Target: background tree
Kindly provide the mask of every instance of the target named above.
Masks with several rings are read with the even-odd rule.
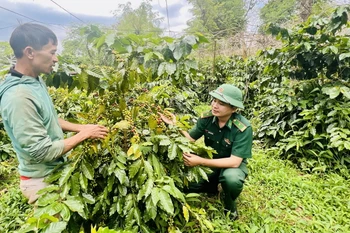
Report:
[[[260,17],[262,21],[262,25],[265,25],[270,23],[281,24],[291,19],[291,17],[295,14],[296,0],[271,0],[266,4],[264,5],[260,11]]]
[[[111,64],[110,53],[106,53],[106,51],[100,49],[96,49],[94,45],[93,39],[102,35],[103,31],[106,31],[107,29],[100,26],[94,25],[89,25],[85,26],[73,26],[69,29],[67,38],[63,42],[63,50],[61,54],[61,60],[65,62],[73,62],[79,64],[103,65],[107,65]]]
[[[114,15],[118,18],[118,22],[116,26],[116,29],[121,32],[128,33],[133,33],[137,35],[146,34],[160,35],[164,31],[160,28],[160,24],[163,19],[159,17],[158,13],[152,11],[152,6],[148,0],[143,1],[139,7],[135,9],[132,8],[130,1],[125,4],[119,4],[118,10],[114,11]]]
[[[245,7],[245,0],[188,0],[193,6],[192,10],[193,18],[188,23],[189,27],[187,31],[191,33],[195,32],[199,32],[207,35],[211,35],[217,38],[226,37],[237,34],[237,33],[245,30],[247,21],[246,16],[247,11]]]
[[[338,0],[333,1],[331,0],[269,0],[268,3],[263,6],[260,11],[260,18],[262,21],[261,30],[264,31],[264,27],[268,24],[272,23],[277,25],[284,26],[288,24],[292,26],[298,23],[304,22],[308,19],[310,15],[318,15],[329,16],[335,7]]]

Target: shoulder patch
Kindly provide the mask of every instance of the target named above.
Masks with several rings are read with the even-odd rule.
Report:
[[[201,118],[207,118],[213,116],[212,112],[210,111],[206,111],[208,112],[205,112],[201,114]]]
[[[232,121],[235,126],[242,132],[246,130],[245,129],[248,127],[246,125],[237,119],[233,119],[233,121]]]

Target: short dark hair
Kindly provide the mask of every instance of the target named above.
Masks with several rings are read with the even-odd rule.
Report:
[[[47,45],[51,41],[55,45],[57,45],[57,38],[53,31],[46,27],[38,24],[29,23],[25,23],[17,27],[12,33],[10,39],[10,44],[14,52],[16,58],[21,58],[23,55],[23,51],[25,47],[30,46],[36,50],[40,50],[43,46]]]

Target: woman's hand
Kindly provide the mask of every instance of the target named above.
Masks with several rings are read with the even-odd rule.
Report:
[[[203,158],[197,155],[189,153],[184,152],[183,154],[183,158],[185,166],[193,167],[199,165],[203,164],[202,163]]]

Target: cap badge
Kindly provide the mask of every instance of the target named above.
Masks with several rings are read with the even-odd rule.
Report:
[[[218,90],[221,94],[224,90],[224,88],[220,87],[219,89],[218,87]]]

